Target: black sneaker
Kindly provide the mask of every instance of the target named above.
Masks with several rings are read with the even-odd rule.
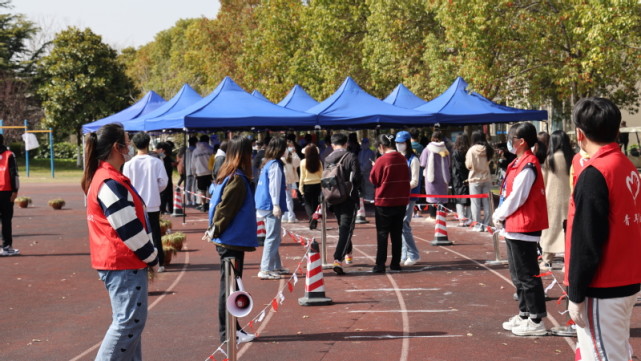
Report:
[[[385,273],[385,267],[383,266],[374,266],[372,270],[373,273]]]

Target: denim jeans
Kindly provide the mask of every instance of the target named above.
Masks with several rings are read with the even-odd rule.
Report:
[[[292,190],[296,189],[296,184],[294,183],[292,184],[286,184],[286,202],[288,211],[283,213],[282,219],[292,221],[296,220],[296,216],[294,210],[294,201],[292,195]]]
[[[472,220],[476,222],[482,223],[484,225],[490,225],[490,220],[492,215],[490,213],[490,199],[486,198],[471,198],[471,206]],[[470,183],[469,186],[470,195],[481,194],[488,194],[491,189],[491,182],[487,182],[477,183]],[[481,205],[484,211],[484,216],[481,220]]]
[[[412,219],[413,215],[414,208],[416,201],[411,199],[406,209],[405,215],[403,220],[402,243],[401,258],[401,262],[410,259],[416,261],[420,259],[420,255],[414,240],[410,223]]]
[[[137,270],[98,270],[99,277],[104,283],[110,297],[112,310],[112,322],[103,340],[96,357],[96,361],[111,360],[142,360],[142,352],[141,339],[147,316],[148,278],[147,269],[139,269]]]
[[[281,234],[281,218],[274,217],[273,213],[270,213],[265,216],[265,228],[266,234],[260,268],[261,271],[273,271],[282,269],[281,259],[279,253],[279,247],[282,239]]]

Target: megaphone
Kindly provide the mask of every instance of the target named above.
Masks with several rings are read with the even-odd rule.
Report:
[[[243,317],[249,314],[253,307],[253,302],[252,298],[250,294],[244,291],[244,287],[241,278],[236,278],[239,288],[239,290],[234,292],[227,298],[226,305],[228,311],[232,316],[237,317]]]

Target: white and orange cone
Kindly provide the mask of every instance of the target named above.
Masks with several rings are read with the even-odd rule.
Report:
[[[435,225],[435,239],[431,243],[432,245],[437,246],[452,245],[453,243],[448,239],[446,219],[446,213],[443,209],[443,206],[439,204],[437,209],[437,213]]]
[[[173,196],[173,211],[171,215],[175,217],[184,215],[183,204],[182,199],[183,201],[183,192],[181,192],[181,188],[180,187],[176,187]]]
[[[319,251],[319,245],[314,239],[310,246],[310,250],[308,256],[305,290],[305,296],[298,299],[300,305],[307,306],[328,305],[332,303],[332,299],[325,296],[323,272],[322,263]]]

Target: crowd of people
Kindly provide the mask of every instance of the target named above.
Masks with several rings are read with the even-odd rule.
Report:
[[[563,256],[570,316],[576,324],[582,360],[625,359],[632,353],[628,343],[631,312],[641,287],[641,265],[635,260],[641,249],[641,211],[636,201],[641,185],[640,175],[617,145],[621,115],[616,106],[607,99],[589,98],[577,102],[573,115],[579,152],[575,154],[568,135],[562,131],[539,134],[531,123],[523,122],[510,126],[504,146],[492,147],[481,130],[459,134],[453,143],[440,129],[434,129],[425,145],[419,142],[420,133],[414,130],[378,134],[372,147],[365,137],[359,141],[355,133],[333,133],[320,142],[309,134],[300,140],[293,134],[271,136],[259,141],[239,135],[211,147],[209,135],[190,137],[187,145],[178,151],[174,162],[172,144],[161,141],[151,153],[149,134],[138,133],[131,138],[137,153],[131,160],[128,136],[120,125],[110,124],[87,136],[87,166],[81,183],[87,196],[87,209],[92,263],[109,292],[115,316],[98,353],[98,359],[118,358],[114,354],[140,359],[140,337],[146,319],[147,269],[163,272],[164,264],[158,224],[160,214],[171,212],[172,172],[176,166],[180,177],[177,185],[187,188],[187,203],[209,213],[207,239],[214,243],[221,259],[235,258],[234,275],[242,277],[244,253],[258,249],[257,221],[265,222],[265,234],[258,278],[266,280],[279,279],[290,272],[281,261],[279,249],[282,240],[281,222],[295,223],[305,216],[311,231],[318,227],[318,206],[324,197],[338,224],[338,237],[333,256],[333,271],[342,276],[352,261],[352,236],[356,223],[368,223],[365,205],[373,203],[377,246],[374,273],[397,272],[420,261],[420,253],[412,234],[411,220],[417,216],[416,203],[424,200],[430,205],[428,215],[434,219],[437,204],[454,203],[460,227],[479,224],[472,230],[482,232],[493,224],[506,241],[510,275],[516,289],[519,312],[501,325],[518,336],[539,336],[547,333],[543,320],[547,314],[540,272],[551,269],[555,261]],[[491,213],[493,197],[449,199],[429,196],[489,194],[496,180],[500,183],[498,208]],[[221,341],[227,340],[224,278],[221,274],[219,312]],[[239,342],[251,341],[255,336],[239,330],[236,336]],[[388,264],[388,242],[391,246],[391,259]],[[296,214],[298,204],[305,210]]]

